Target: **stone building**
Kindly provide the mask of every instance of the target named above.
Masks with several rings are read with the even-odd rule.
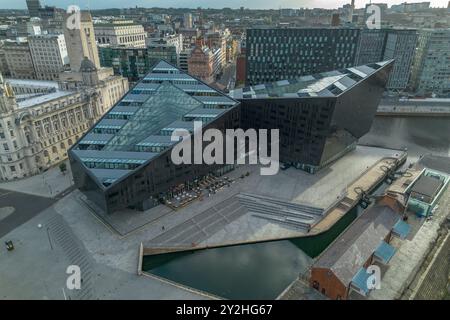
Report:
[[[97,46],[94,33],[94,29],[91,16],[89,12],[82,11],[80,14],[80,28],[71,28],[70,30],[64,22],[64,35],[66,42],[67,49],[70,62],[71,71],[76,72],[80,70],[82,60],[86,57],[92,62],[97,69],[100,65]]]
[[[57,35],[52,35],[49,34],[45,35],[40,35],[29,37],[29,45],[37,79],[44,80],[58,80],[60,72],[62,72],[65,65],[69,63],[69,60],[64,35],[61,34]]]
[[[108,44],[114,46],[119,45],[129,47],[136,47],[141,48],[145,46],[146,33],[142,25],[136,24],[132,21],[113,21],[106,23],[95,23],[95,38],[99,44]]]
[[[24,79],[36,79],[36,75],[30,49],[27,41],[6,41],[4,44],[3,49],[7,66],[10,73],[11,77],[15,78]]]
[[[58,163],[67,157],[67,150],[106,112],[128,91],[128,80],[121,76],[115,76],[111,68],[100,68],[97,48],[93,34],[92,22],[89,13],[82,12],[81,16],[82,28],[73,30],[65,29],[67,45],[72,70],[59,73],[59,81],[47,81],[28,79],[12,79],[4,80],[0,76],[0,180],[11,180],[36,174]]]
[[[83,86],[78,90],[68,90],[60,87],[57,82],[36,80],[13,79],[7,80],[0,79],[0,175],[0,180],[9,180],[34,175],[58,163],[67,157],[67,150],[128,90],[128,82],[125,78],[109,75],[105,78],[98,78],[97,70],[92,68],[92,64],[86,60],[83,64],[81,71],[83,82]]]

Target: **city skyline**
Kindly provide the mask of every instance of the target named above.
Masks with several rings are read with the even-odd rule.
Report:
[[[166,300],[176,304],[168,307],[163,303],[161,312],[179,316],[240,315],[271,316],[272,305],[277,313],[287,308],[278,301],[335,300],[450,300],[450,40],[450,1],[360,0],[230,0],[225,2],[180,0],[0,0],[0,244],[0,300]]]
[[[155,0],[157,1],[142,0],[134,1],[133,6],[118,0],[100,0],[96,1],[86,0],[48,0],[46,1],[41,1],[41,5],[45,5],[61,7],[66,7],[72,4],[78,5],[83,9],[125,8],[137,6],[141,7],[182,8],[196,8],[198,7],[220,9],[225,7],[236,8],[242,7],[253,9],[268,9],[291,8],[299,8],[303,7],[310,8],[323,8],[330,9],[337,8],[350,3],[350,1],[344,0],[304,0],[300,1],[292,0],[284,0],[278,1],[276,6],[273,5],[274,1],[262,0],[264,1],[252,0],[232,0],[228,1],[226,6],[222,3],[209,0],[200,0],[193,2],[189,0]],[[0,9],[26,9],[26,1],[4,0],[0,5]],[[431,0],[431,7],[447,7],[448,1],[446,0]],[[386,3],[390,6],[407,2],[408,3],[421,2],[419,1],[391,0],[380,1]],[[356,0],[355,3],[356,8],[362,8],[365,4],[371,2],[366,0]]]

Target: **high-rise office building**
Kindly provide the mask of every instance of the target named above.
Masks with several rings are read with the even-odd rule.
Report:
[[[360,30],[348,28],[320,28],[307,28],[303,29],[293,28],[283,29],[247,29],[246,50],[247,54],[246,69],[247,84],[249,85],[297,77],[302,75],[323,72],[330,70],[345,68],[353,65],[355,60],[357,46]]]
[[[26,0],[26,2],[28,10],[30,17],[39,17],[40,15],[39,11],[41,8],[40,1],[38,0]]]
[[[387,33],[386,43],[384,51],[383,60],[396,59],[387,85],[388,90],[399,91],[407,89],[411,74],[412,65],[415,53],[418,35],[416,30],[402,30],[390,29]]]
[[[300,75],[320,72],[327,70],[344,68],[350,65],[359,65],[394,59],[395,63],[387,86],[387,90],[400,91],[408,88],[412,65],[415,52],[417,37],[417,31],[408,29],[372,29],[331,28],[327,29],[259,29],[247,30],[251,35],[247,37],[247,58],[246,72],[247,84],[266,82],[292,78]]]
[[[185,13],[183,17],[183,24],[184,28],[188,28],[189,29],[193,28],[193,18],[191,13]]]
[[[190,56],[193,49],[191,48],[186,48],[180,53],[179,58],[179,65],[178,65],[181,70],[185,72],[188,72],[188,60]]]
[[[450,29],[431,29],[429,30],[422,30],[419,35],[418,46],[413,68],[412,77],[412,86],[419,94],[435,94],[445,96],[450,96]]]
[[[108,67],[113,68],[115,74],[124,76],[131,82],[136,82],[143,78],[149,71],[153,65],[154,65],[162,59],[174,64],[177,64],[177,59],[176,48],[172,46],[157,45],[153,45],[146,48],[132,48],[118,47],[99,45],[99,52],[101,67]]]
[[[64,35],[61,34],[57,35],[45,34],[43,35],[32,36],[28,38],[29,44],[37,79],[44,80],[51,80],[55,81],[59,79],[59,75],[63,70],[65,65],[69,64],[69,60]]]
[[[11,77],[18,79],[36,79],[36,75],[32,57],[29,45],[27,41],[6,41],[4,44],[3,49],[5,53],[5,58],[8,68]]]
[[[386,43],[387,29],[362,29],[358,43],[355,64],[358,65],[370,63],[383,60],[383,57]]]
[[[355,64],[365,64],[383,60],[395,59],[395,63],[388,82],[387,89],[395,91],[401,91],[408,88],[417,41],[417,31],[412,29],[362,29],[358,43]]]

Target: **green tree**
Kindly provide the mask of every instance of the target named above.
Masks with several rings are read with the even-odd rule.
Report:
[[[64,175],[67,170],[67,166],[65,162],[62,162],[59,166],[60,170]]]

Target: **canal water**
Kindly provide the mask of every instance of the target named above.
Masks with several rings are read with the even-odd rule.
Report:
[[[161,277],[228,299],[274,299],[301,273],[307,270],[314,258],[318,255],[363,211],[358,205],[354,208],[328,231],[317,236],[267,242],[254,244],[240,245],[188,252],[174,253],[144,257],[143,264],[143,270]],[[363,138],[362,143],[392,148],[408,148],[408,153],[415,159],[422,154],[431,152],[442,155],[449,155],[450,147],[450,118],[396,118],[378,117],[375,122],[370,133]],[[386,189],[387,185],[383,183],[372,194],[380,194]]]
[[[420,155],[430,153],[447,156],[450,156],[450,117],[376,117],[370,132],[360,139],[359,143],[396,149],[408,148],[408,158],[415,161]]]
[[[164,254],[144,257],[143,262],[143,270],[156,275],[190,287],[202,290],[227,299],[275,299],[287,286],[310,266],[314,257],[320,254],[363,210],[357,205],[342,218],[328,231],[316,236],[241,245],[185,252]],[[387,185],[383,183],[371,194],[380,194],[386,189]]]

